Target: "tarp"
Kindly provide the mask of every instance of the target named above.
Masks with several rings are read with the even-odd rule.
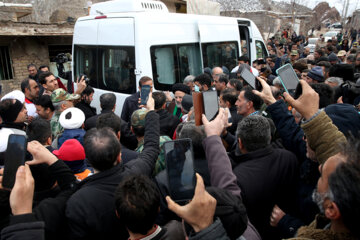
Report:
[[[209,15],[214,15],[219,16],[220,14],[220,5],[219,3],[206,0],[187,0],[187,13],[190,14]]]

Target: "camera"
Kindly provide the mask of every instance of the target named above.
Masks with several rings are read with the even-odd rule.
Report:
[[[60,54],[56,55],[55,59],[54,59],[57,64],[62,64],[68,61],[69,61],[69,59],[65,53],[58,53]]]
[[[90,79],[84,74],[80,74],[79,79],[79,80],[83,78],[81,77],[84,77],[84,79],[87,85],[88,83],[89,85]]]

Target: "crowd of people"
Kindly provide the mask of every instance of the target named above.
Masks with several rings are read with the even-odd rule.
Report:
[[[346,39],[328,41],[323,47],[320,43],[314,54],[306,47],[306,38],[282,33],[284,41],[275,37],[268,40],[267,45],[270,55],[251,63],[246,55],[239,57],[237,67],[229,71],[223,66],[208,67],[198,76],[187,76],[183,82],[172,85],[172,91],[151,91],[145,106],[139,104],[141,88],[146,85],[153,89],[153,79],[144,75],[138,82],[139,91],[126,98],[123,104],[121,116],[116,115],[116,95],[110,92],[102,94],[99,99],[101,110],[99,115],[91,105],[95,90],[81,78],[76,81],[76,87],[66,86],[45,65],[38,68],[32,64],[28,65],[29,77],[22,81],[21,88],[4,95],[0,102],[0,165],[4,166],[9,134],[25,135],[28,141],[26,163],[17,170],[15,185],[11,190],[1,187],[1,239],[223,239],[360,239],[357,219],[360,214],[360,156],[360,53],[354,41],[348,50],[342,48]],[[196,186],[193,199],[181,206],[171,198],[166,167],[166,157],[162,146],[166,142],[190,137],[193,147]],[[219,108],[216,118],[208,119],[202,114],[203,125],[196,126],[192,93],[217,91]],[[285,91],[275,70],[287,63],[291,64],[300,80],[297,91],[291,94]],[[240,75],[245,68],[254,74],[261,88],[253,89]],[[0,184],[4,169],[0,169]]]

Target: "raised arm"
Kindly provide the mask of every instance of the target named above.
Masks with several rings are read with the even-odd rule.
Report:
[[[209,169],[211,182],[211,185],[227,190],[231,192],[236,196],[241,197],[240,195],[241,191],[237,183],[237,179],[233,172],[230,160],[223,145],[221,140],[220,135],[223,130],[228,119],[224,110],[220,109],[217,117],[211,122],[207,121],[206,117],[204,115],[202,120],[204,124],[205,130],[207,137],[203,142],[204,149],[205,151]]]
[[[150,92],[146,108],[150,111],[146,114],[145,121],[144,148],[137,159],[131,161],[126,164],[125,167],[130,168],[130,174],[143,174],[151,176],[157,159],[160,151],[159,147],[160,129],[159,120],[159,116],[154,110],[154,101]]]

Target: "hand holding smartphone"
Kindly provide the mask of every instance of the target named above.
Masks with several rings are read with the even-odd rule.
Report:
[[[299,80],[291,64],[285,64],[285,65],[276,70],[276,72],[278,75],[284,88],[287,93],[292,92],[294,92],[297,87],[299,83]]]
[[[25,164],[25,160],[27,145],[27,140],[25,135],[10,134],[9,137],[8,142],[7,149],[5,153],[4,172],[3,180],[2,181],[2,185],[3,187],[8,189],[12,189],[14,185],[16,176],[16,173],[19,167],[20,166]]]
[[[262,86],[261,84],[251,72],[246,68],[244,68],[240,75],[244,80],[246,82],[254,89],[260,91],[262,90]]]
[[[140,105],[146,105],[150,91],[151,91],[151,86],[149,85],[142,85],[141,88],[140,96],[141,98]]]
[[[202,114],[205,114],[206,118],[210,121],[214,119],[218,113],[219,109],[219,103],[216,91],[208,91],[204,92],[193,92],[192,96],[193,98],[193,102],[195,118],[195,125],[198,126],[202,125]]]

